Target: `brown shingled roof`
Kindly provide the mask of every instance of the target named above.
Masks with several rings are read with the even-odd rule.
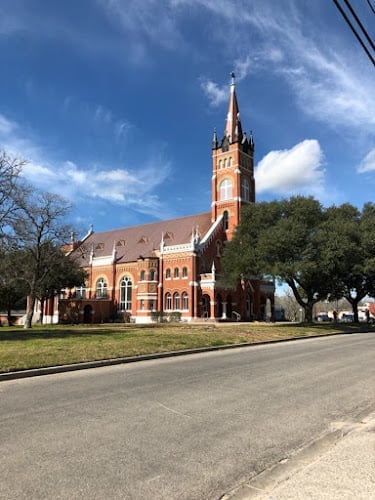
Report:
[[[85,241],[74,253],[81,252],[83,258],[82,265],[87,265],[89,261],[91,251],[94,250],[94,256],[98,257],[111,256],[115,244],[117,258],[117,262],[132,262],[137,260],[140,256],[145,257],[149,257],[153,255],[153,250],[159,250],[161,239],[164,233],[165,246],[169,246],[186,244],[191,241],[193,229],[197,228],[201,239],[203,238],[212,225],[211,220],[211,212],[189,216],[130,227],[95,233],[92,233]]]

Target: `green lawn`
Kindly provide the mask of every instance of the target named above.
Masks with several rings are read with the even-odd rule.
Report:
[[[202,347],[230,344],[252,343],[322,334],[338,333],[344,331],[357,332],[374,328],[366,325],[332,324],[303,325],[297,324],[276,324],[254,323],[220,324],[205,323],[198,325],[183,324],[151,325],[147,326],[118,324],[86,327],[82,326],[40,326],[27,330],[16,327],[0,327],[0,373],[25,369],[75,363],[80,362],[132,356]]]

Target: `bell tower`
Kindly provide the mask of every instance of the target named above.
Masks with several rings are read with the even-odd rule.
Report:
[[[232,238],[233,233],[240,220],[241,207],[245,204],[255,202],[254,159],[254,142],[252,134],[247,138],[246,133],[242,131],[240,116],[235,87],[235,75],[231,72],[231,78],[229,102],[224,135],[219,143],[215,129],[212,142],[212,157],[213,165],[211,217],[213,222],[222,215],[224,219],[224,224],[228,239]]]

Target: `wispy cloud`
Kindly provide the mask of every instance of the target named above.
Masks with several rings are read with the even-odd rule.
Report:
[[[134,60],[138,59],[142,60],[145,55],[147,45],[156,44],[170,50],[174,50],[184,44],[184,40],[181,35],[176,17],[177,13],[175,7],[179,6],[173,2],[167,2],[167,4],[161,5],[159,0],[96,0],[112,23],[122,29],[122,34],[126,39],[128,44],[127,48],[137,56]]]
[[[305,17],[302,23],[297,3],[292,0],[280,3],[266,0],[244,8],[244,4],[239,0],[231,1],[231,8],[223,8],[223,1],[197,0],[192,4],[200,4],[227,23],[227,27],[212,35],[219,38],[223,48],[232,53],[238,77],[242,79],[253,73],[266,73],[282,79],[290,86],[300,110],[316,121],[320,121],[334,128],[341,127],[348,130],[354,127],[365,135],[371,135],[375,129],[375,88],[372,71],[358,47],[354,44],[348,46],[327,30],[323,39],[321,35],[322,27],[316,26]],[[216,105],[221,102],[221,88],[212,80],[202,87],[211,104]],[[234,27],[233,9],[241,13]],[[228,34],[228,28],[237,31],[233,37]],[[256,50],[252,44],[252,36],[257,38]],[[191,2],[182,0],[177,3],[186,5]],[[320,21],[317,13],[313,19]],[[240,38],[242,43],[237,43]]]
[[[201,88],[209,100],[210,105],[214,107],[218,106],[227,101],[228,95],[227,85],[221,86],[210,80],[205,80],[204,78],[201,82]]]
[[[17,125],[16,123],[10,120],[4,116],[5,115],[0,114],[0,134],[4,136],[8,135],[16,129]]]
[[[167,179],[171,169],[171,165],[164,153],[165,146],[161,147],[159,153],[152,150],[148,159],[134,167],[124,164],[114,168],[107,165],[95,164],[89,161],[84,169],[73,161],[57,159],[41,146],[33,142],[33,138],[28,138],[21,125],[11,121],[0,113],[0,145],[12,156],[25,158],[27,162],[23,169],[22,175],[31,184],[44,191],[57,192],[74,203],[78,200],[83,204],[85,199],[99,199],[104,200],[111,204],[130,207],[137,212],[155,215],[163,212],[163,204],[155,193],[156,189]],[[118,123],[119,134],[123,133],[127,127],[126,123]],[[97,117],[107,119],[109,115],[100,111]]]
[[[227,81],[224,85],[220,85],[213,81],[202,76],[200,79],[200,86],[209,101],[209,104],[213,107],[219,106],[228,100],[228,85]],[[234,61],[233,65],[233,69],[236,76],[236,81],[240,81],[246,77],[253,70],[251,57],[247,57],[243,60],[239,59]],[[229,74],[228,79],[229,81]]]
[[[375,148],[369,151],[369,152],[357,167],[357,172],[361,174],[366,172],[375,171]]]
[[[293,195],[291,194],[316,195],[321,196],[324,185],[324,177],[325,173],[322,166],[323,158],[323,154],[319,142],[315,140],[305,140],[288,150],[270,151],[258,164],[255,170],[256,185],[258,193],[269,192],[279,195]]]
[[[71,96],[66,96],[62,105],[62,108],[65,114],[74,113],[75,119],[82,121],[83,126],[87,129],[89,128],[96,131],[102,135],[105,131],[108,136],[112,136],[114,140],[124,142],[128,140],[130,132],[135,130],[137,126],[122,116],[119,116],[114,112],[101,104],[94,105],[77,99]]]

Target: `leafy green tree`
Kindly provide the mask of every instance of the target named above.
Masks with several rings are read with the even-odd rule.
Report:
[[[333,206],[326,210],[325,219],[319,230],[319,237],[321,241],[323,250],[322,255],[322,265],[328,270],[333,288],[330,300],[344,298],[351,304],[355,322],[358,322],[358,307],[360,303],[366,296],[374,294],[375,288],[374,246],[373,245],[375,233],[375,210],[373,204],[367,204],[362,211],[347,203],[337,207]]]
[[[41,311],[40,322],[43,323],[43,314],[45,301],[48,299],[53,299],[54,296],[65,288],[69,289],[81,285],[85,282],[87,275],[83,268],[80,266],[78,261],[72,257],[65,254],[60,247],[53,246],[49,243],[45,243],[45,246],[49,246],[49,249],[45,248],[43,250],[45,255],[49,255],[51,257],[50,261],[54,261],[52,266],[46,265],[44,275],[40,280],[37,287],[36,294],[37,298],[40,302],[40,307]]]
[[[13,249],[6,249],[3,247],[0,251],[0,309],[1,309],[7,312],[7,317],[8,325],[11,326],[12,322],[12,310],[25,307],[27,292],[28,291],[27,284],[23,276],[22,268],[24,260],[24,253]]]
[[[364,271],[369,276],[368,285],[368,295],[375,298],[375,204],[370,202],[365,204],[362,210],[360,228],[361,234],[362,250],[365,256]]]
[[[259,243],[260,238],[265,229],[271,227],[281,214],[281,207],[279,202],[262,202],[244,207],[241,217],[241,222],[236,229],[233,239],[226,244],[222,259],[222,271],[220,275],[220,281],[223,286],[231,286],[237,284],[239,279],[250,276],[260,276],[270,271],[267,269],[265,272],[265,266]]]
[[[332,286],[332,291],[329,298],[331,300],[338,300],[344,297],[348,300],[352,307],[355,321],[358,321],[358,304],[366,294],[365,285],[365,278],[363,274],[363,269],[364,257],[361,251],[360,224],[360,211],[355,207],[349,204],[344,204],[338,207],[334,206],[328,208],[325,213],[325,218],[320,227],[317,236],[321,244],[322,250],[321,259],[321,266],[324,267],[329,274]]]
[[[309,322],[313,319],[313,307],[316,302],[323,300],[329,295],[331,288],[328,273],[320,265],[321,253],[322,249],[317,234],[319,226],[323,219],[324,213],[320,203],[312,197],[293,197],[287,200],[256,204],[245,207],[241,217],[241,222],[233,238],[224,251],[223,280],[233,282],[242,275],[271,275],[289,285],[298,303],[305,311],[305,320]]]

